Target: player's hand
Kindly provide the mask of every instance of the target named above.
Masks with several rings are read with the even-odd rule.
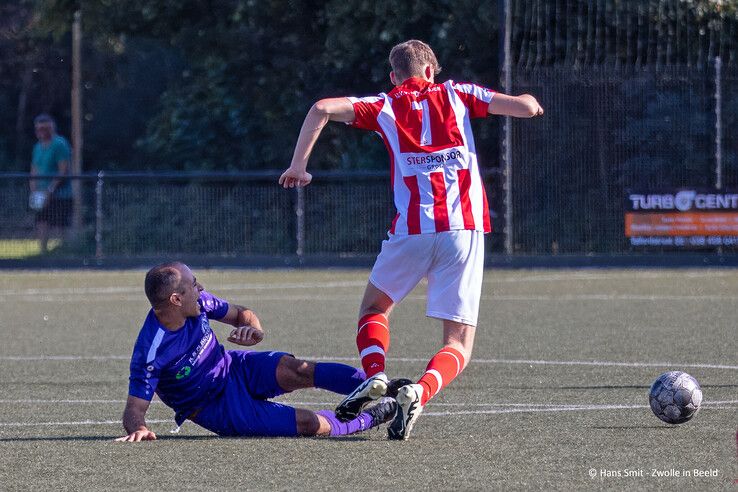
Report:
[[[137,430],[126,436],[119,437],[114,441],[123,442],[133,442],[148,441],[152,441],[157,439],[155,433],[149,430]]]
[[[304,170],[297,170],[290,167],[279,177],[279,184],[286,188],[303,187],[309,184],[312,179],[312,175]]]
[[[534,96],[527,94],[525,94],[521,96],[520,97],[525,99],[531,103],[535,109],[533,116],[541,116],[544,114],[544,110],[540,104]]]
[[[252,346],[262,341],[264,337],[264,333],[261,329],[251,326],[242,326],[233,329],[228,337],[228,341],[237,344],[245,346]]]

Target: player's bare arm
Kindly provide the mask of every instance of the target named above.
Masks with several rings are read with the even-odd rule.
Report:
[[[228,338],[230,342],[245,346],[252,346],[262,341],[264,337],[264,333],[260,321],[255,313],[251,310],[239,305],[230,304],[227,313],[220,321],[234,327]]]
[[[129,395],[127,401],[122,420],[124,429],[128,434],[119,438],[115,439],[116,441],[129,442],[137,442],[157,439],[156,434],[147,428],[145,420],[145,415],[151,402],[146,400]]]
[[[523,118],[529,118],[543,115],[544,111],[534,96],[527,94],[517,96],[513,96],[497,93],[493,97],[489,105],[488,112],[495,115],[502,115]]]
[[[309,157],[316,142],[322,130],[329,121],[346,122],[351,122],[355,119],[355,115],[352,103],[348,98],[330,98],[320,100],[311,107],[304,121],[298,137],[290,167],[279,177],[279,184],[286,188],[301,187],[311,183],[312,177],[306,170]]]

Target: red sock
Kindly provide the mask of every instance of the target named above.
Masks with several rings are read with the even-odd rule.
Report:
[[[418,382],[423,388],[423,394],[421,398],[421,405],[425,405],[427,401],[436,395],[440,390],[448,385],[462,370],[464,366],[464,357],[459,351],[449,346],[444,346],[429,362],[425,372]]]
[[[382,314],[369,314],[364,316],[359,320],[356,341],[360,355],[362,366],[368,378],[385,371],[385,356],[386,352],[389,348],[390,337],[389,330],[389,325],[387,317]]]

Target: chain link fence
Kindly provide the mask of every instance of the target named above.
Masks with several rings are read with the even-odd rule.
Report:
[[[100,174],[71,177],[80,185],[81,207],[77,210],[79,226],[52,234],[49,257],[115,258],[195,256],[217,258],[239,258],[251,256],[295,256],[320,255],[328,257],[372,256],[377,254],[394,216],[394,209],[388,174],[384,173],[317,173],[311,186],[301,189],[285,190],[277,184],[279,173],[237,174],[128,174],[108,175]],[[30,259],[40,255],[34,227],[36,213],[29,208],[29,176],[22,174],[0,175],[0,259]],[[488,173],[485,180],[491,194],[494,173]]]
[[[578,68],[569,66],[515,67],[512,72],[513,93],[534,93],[546,110],[545,116],[537,121],[513,120],[510,130],[512,169],[511,184],[513,214],[512,253],[539,254],[575,253],[627,253],[633,250],[624,234],[624,204],[629,190],[650,191],[684,188],[737,190],[738,183],[738,73],[735,69],[718,71],[714,65],[645,67],[601,66]]]
[[[510,153],[501,148],[501,156],[510,155],[510,177],[488,166],[485,177],[494,231],[487,241],[488,253],[505,253],[505,233],[511,234],[512,255],[599,254],[626,254],[636,251],[625,235],[624,215],[627,193],[681,188],[738,191],[738,69],[714,65],[626,66],[514,66],[511,75],[512,93],[534,93],[547,111],[543,119],[513,120],[502,140],[511,142]],[[65,238],[53,231],[48,255],[40,255],[35,228],[36,213],[29,207],[29,174],[0,174],[0,259],[21,260],[41,257],[117,258],[196,256],[212,258],[276,257],[320,255],[330,258],[376,255],[394,214],[388,172],[318,173],[309,188],[287,191],[277,185],[278,172],[230,174],[91,174],[71,178],[79,190],[74,227],[67,228]],[[511,198],[511,227],[506,231],[506,199]],[[505,178],[510,184],[511,196],[506,195]],[[658,247],[646,252],[659,253]]]

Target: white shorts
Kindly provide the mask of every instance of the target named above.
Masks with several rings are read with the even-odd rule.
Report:
[[[482,231],[461,230],[436,233],[412,235],[392,235],[382,243],[382,247],[369,278],[370,283],[390,297],[394,303],[399,303],[425,276],[428,280],[428,287],[426,316],[450,320],[473,326],[477,324],[483,274],[484,256],[484,235]]]

